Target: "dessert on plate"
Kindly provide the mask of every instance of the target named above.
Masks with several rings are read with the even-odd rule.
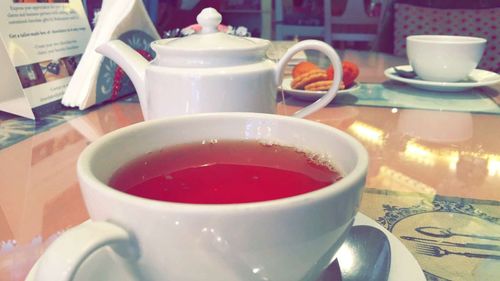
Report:
[[[309,61],[302,61],[295,66],[292,71],[292,75],[291,88],[293,89],[311,91],[326,91],[330,89],[335,72],[331,64],[326,70],[319,67],[319,66]],[[359,69],[357,65],[348,61],[342,61],[343,73],[342,81],[339,89],[342,90],[351,87],[359,74]]]

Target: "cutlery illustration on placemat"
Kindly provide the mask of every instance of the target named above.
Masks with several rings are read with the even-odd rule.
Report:
[[[415,231],[424,235],[435,238],[442,238],[439,240],[435,239],[407,236],[401,236],[400,238],[404,240],[415,242],[415,249],[417,254],[419,254],[436,257],[441,257],[451,255],[457,255],[472,258],[493,259],[500,260],[500,255],[495,255],[487,253],[476,253],[457,251],[452,251],[444,247],[448,247],[465,248],[492,251],[500,251],[500,245],[493,244],[473,243],[468,242],[446,241],[446,239],[453,237],[462,237],[494,241],[500,241],[500,237],[453,232],[450,228],[444,228],[431,226],[415,227]]]
[[[416,243],[416,253],[435,257],[442,257],[446,255],[459,255],[468,257],[472,258],[476,258],[495,259],[500,260],[500,256],[496,255],[484,254],[464,252],[460,252],[450,251],[446,249],[444,249],[438,246],[419,243]]]
[[[455,233],[450,230],[452,229],[439,228],[441,227],[424,226],[426,227],[419,227],[415,228],[416,231],[422,234],[433,237],[446,238],[453,237],[451,236],[471,237],[469,238],[483,239],[496,241],[500,241],[500,236],[489,236],[470,234]]]
[[[401,236],[401,238],[405,240],[423,243],[436,245],[441,246],[446,246],[455,247],[466,248],[477,249],[495,251],[500,251],[500,245],[485,244],[473,243],[462,243],[452,242],[441,240],[437,240],[421,238],[408,236]]]

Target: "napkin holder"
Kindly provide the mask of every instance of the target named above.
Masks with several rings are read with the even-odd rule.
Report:
[[[96,47],[111,40],[120,39],[143,55],[148,59],[152,59],[155,55],[150,47],[151,42],[160,38],[141,0],[120,1],[104,0],[98,19],[88,45],[83,55],[82,59],[71,80],[62,99],[62,104],[69,107],[77,107],[82,110],[86,109],[94,105],[113,100],[134,93],[135,90],[130,80],[116,64],[110,60],[95,52]]]

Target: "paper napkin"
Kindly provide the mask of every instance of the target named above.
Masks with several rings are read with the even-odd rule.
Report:
[[[112,100],[135,92],[132,83],[126,76],[117,75],[117,65],[112,61],[97,53],[95,49],[102,44],[111,40],[120,39],[138,51],[149,54],[149,58],[155,56],[150,47],[151,42],[160,38],[141,0],[120,1],[104,0],[98,20],[86,49],[68,86],[62,99],[62,104],[71,107],[77,107],[82,110],[103,102]]]

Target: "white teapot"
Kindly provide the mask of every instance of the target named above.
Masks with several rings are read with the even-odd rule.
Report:
[[[342,78],[342,69],[340,57],[331,46],[323,42],[315,40],[306,40],[298,43],[288,50],[277,64],[266,58],[266,53],[271,41],[257,38],[239,37],[220,32],[217,28],[223,18],[214,8],[206,8],[196,18],[201,27],[201,32],[182,38],[164,39],[152,42],[151,46],[157,55],[150,63],[134,50],[118,39],[97,47],[96,51],[116,62],[132,80],[138,94],[142,112],[146,120],[178,115],[209,112],[252,112],[275,113],[277,88],[282,82],[284,68],[293,55],[302,50],[311,49],[323,52],[331,61],[335,70],[335,75],[332,86],[326,94],[315,102],[296,112],[294,116],[303,117],[312,113],[327,105],[335,96]]]

